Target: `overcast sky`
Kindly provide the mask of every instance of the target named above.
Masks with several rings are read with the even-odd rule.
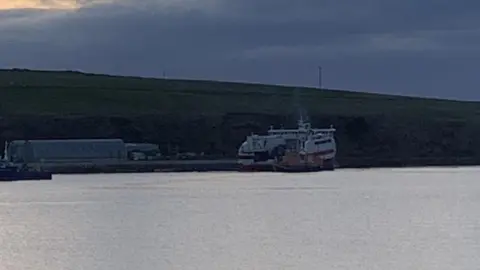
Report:
[[[43,0],[0,0],[0,68],[68,69],[88,72],[161,77],[165,71],[166,77],[254,82],[295,85],[314,86],[318,84],[318,64],[323,67],[323,86],[328,88],[450,98],[480,100],[480,0],[228,0]]]

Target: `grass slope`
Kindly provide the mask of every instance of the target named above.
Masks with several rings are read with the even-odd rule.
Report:
[[[74,72],[11,70],[0,70],[0,141],[17,139],[74,138],[122,138],[128,141],[158,143],[165,154],[174,150],[199,152],[226,157],[234,157],[239,146],[249,133],[265,131],[270,125],[293,124],[295,88],[269,85],[203,81],[173,80],[99,75]],[[312,118],[312,124],[316,127],[334,124],[337,129],[336,136],[339,148],[338,158],[340,163],[358,166],[383,166],[387,160],[395,160],[396,164],[480,164],[480,103],[395,96],[346,91],[300,88],[299,99]]]
[[[6,115],[30,114],[39,115],[47,114],[60,115],[123,115],[166,114],[189,115],[193,114],[218,115],[229,113],[257,113],[286,115],[293,113],[294,87],[208,81],[193,81],[98,75],[75,72],[12,70],[0,70],[0,112]],[[307,88],[300,88],[300,100],[311,115],[363,116],[374,115],[391,115],[426,116],[434,118],[475,119],[480,113],[480,103],[429,99],[333,90],[322,90]]]

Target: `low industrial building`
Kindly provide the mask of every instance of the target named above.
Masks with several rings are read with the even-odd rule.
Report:
[[[63,162],[111,162],[127,160],[127,152],[125,144],[122,139],[68,139],[66,140],[15,140],[9,143],[5,152],[5,158],[9,161],[17,163]]]

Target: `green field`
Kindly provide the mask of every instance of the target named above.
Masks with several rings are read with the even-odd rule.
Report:
[[[29,71],[12,70],[0,70],[1,111],[5,114],[43,114],[66,115],[70,114],[83,115],[116,115],[171,114],[188,115],[192,114],[221,115],[228,113],[241,113],[292,114],[294,109],[294,88],[268,85],[204,81],[171,80],[129,77],[120,77],[69,72]],[[426,99],[333,90],[322,90],[307,88],[298,88],[299,100],[311,115],[354,115],[359,116],[384,114],[385,115],[395,115],[430,116],[436,118],[476,118],[480,113],[480,103]]]
[[[295,100],[299,100],[310,116],[315,127],[334,124],[336,128],[340,159],[359,159],[367,156],[370,160],[392,158],[412,159],[416,158],[425,159],[442,157],[480,160],[480,103],[374,94],[350,91],[288,87],[269,85],[204,81],[160,79],[98,75],[75,72],[12,70],[0,70],[0,115],[0,140],[28,138],[53,138],[120,137],[127,141],[158,143],[167,153],[173,147],[182,151],[202,152],[230,157],[234,156],[239,145],[251,131],[259,132],[266,129],[271,125],[294,124]]]

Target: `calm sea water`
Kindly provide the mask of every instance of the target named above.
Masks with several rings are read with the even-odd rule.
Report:
[[[134,269],[354,269],[478,269],[480,262],[480,168],[444,169],[425,168],[421,169],[344,170],[306,174],[191,173],[179,174],[147,174],[55,176],[53,181],[35,182],[0,183],[0,269],[38,270],[95,269],[129,270]]]

